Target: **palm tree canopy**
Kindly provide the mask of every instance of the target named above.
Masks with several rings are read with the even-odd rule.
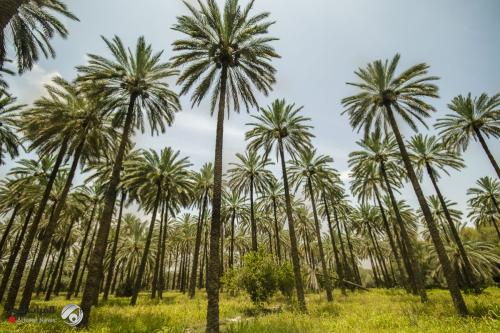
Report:
[[[476,138],[477,131],[483,134],[487,137],[500,138],[500,94],[496,94],[490,97],[486,94],[482,94],[478,97],[472,98],[470,93],[466,96],[458,95],[448,104],[448,108],[454,112],[436,121],[435,128],[441,129],[440,134],[446,142],[453,145],[459,150],[465,151],[472,138]]]
[[[438,87],[431,82],[440,79],[435,76],[427,76],[429,65],[422,63],[412,66],[398,75],[394,75],[400,59],[400,55],[396,54],[391,61],[377,60],[363,68],[359,68],[354,74],[362,81],[358,83],[346,83],[360,89],[362,92],[342,99],[342,103],[346,109],[343,113],[348,113],[351,126],[359,130],[363,129],[365,136],[369,133],[371,128],[379,129],[383,128],[387,133],[389,127],[386,107],[390,106],[414,131],[418,131],[415,119],[427,127],[423,119],[428,117],[435,108],[421,99],[423,97],[438,97]]]
[[[246,7],[242,8],[237,0],[227,0],[222,11],[214,0],[208,0],[206,4],[198,0],[198,9],[186,1],[184,2],[190,12],[191,16],[185,15],[178,17],[173,29],[188,36],[173,43],[173,50],[179,52],[172,59],[175,67],[186,66],[176,82],[182,86],[180,94],[184,95],[195,86],[191,99],[193,106],[200,103],[211,90],[211,110],[213,114],[220,92],[222,68],[227,72],[227,81],[228,89],[225,97],[227,105],[232,104],[235,111],[239,111],[242,102],[248,111],[251,106],[256,106],[257,102],[253,92],[254,88],[267,95],[275,81],[275,70],[271,65],[271,59],[280,57],[270,45],[276,38],[262,36],[268,34],[268,29],[274,22],[266,21],[270,13],[262,13],[252,16],[251,11],[253,7],[254,1],[250,1]]]
[[[301,184],[304,188],[307,186],[307,182],[310,181],[312,186],[316,190],[326,189],[334,186],[336,177],[338,177],[335,169],[331,167],[333,160],[330,156],[324,155],[318,155],[316,149],[312,150],[304,150],[299,154],[297,159],[293,159],[287,164],[289,165],[290,183],[295,186],[296,191]],[[308,190],[303,190],[307,197],[309,195]]]
[[[78,18],[69,10],[64,2],[59,0],[27,0],[25,1],[13,1],[11,6],[3,7],[0,16],[0,66],[1,68],[8,52],[7,40],[11,40],[13,44],[11,49],[16,53],[18,70],[21,73],[27,70],[31,70],[33,66],[39,59],[40,53],[47,57],[55,57],[55,52],[49,41],[57,34],[65,39],[68,35],[68,31],[61,20],[58,16],[78,21]]]
[[[25,105],[16,104],[16,98],[7,94],[3,94],[0,90],[0,165],[5,164],[5,154],[9,154],[10,158],[14,158],[18,156],[21,143],[16,133],[18,128],[19,112]]]
[[[308,124],[310,118],[302,116],[300,113],[304,107],[296,107],[295,104],[287,104],[284,99],[281,100],[275,100],[271,105],[266,108],[260,108],[260,115],[251,115],[257,121],[246,125],[253,127],[245,135],[247,141],[249,141],[248,149],[253,150],[264,149],[266,157],[274,147],[276,150],[276,156],[278,159],[279,149],[279,141],[282,141],[284,150],[293,156],[295,156],[297,152],[304,151],[312,147],[311,140],[314,136],[310,131],[313,127]]]
[[[76,67],[81,75],[78,81],[84,83],[88,90],[92,90],[91,94],[99,94],[104,92],[113,104],[116,111],[115,123],[121,123],[125,116],[126,106],[133,102],[135,108],[134,125],[144,131],[144,112],[148,120],[152,134],[165,131],[165,124],[171,125],[176,112],[180,111],[180,104],[177,96],[164,80],[172,76],[177,75],[177,71],[171,68],[169,63],[161,62],[162,52],[153,53],[151,45],[146,44],[144,37],[139,37],[134,53],[131,49],[126,49],[119,37],[115,36],[111,41],[102,37],[112,55],[112,59],[108,59],[98,55],[88,54],[89,60],[88,65]]]
[[[139,199],[148,210],[152,209],[157,192],[161,194],[164,192],[169,193],[171,197],[178,198],[187,203],[188,198],[190,198],[193,185],[191,180],[189,168],[192,165],[187,157],[180,157],[180,152],[169,147],[162,149],[159,154],[153,150],[143,150],[139,158],[132,160],[124,165],[125,169],[125,175],[123,179],[125,186],[129,188],[135,197]]]
[[[250,190],[251,181],[253,181],[254,191],[262,192],[268,187],[272,180],[272,172],[267,167],[273,163],[266,158],[259,155],[253,150],[247,150],[244,155],[239,153],[235,154],[239,162],[229,164],[233,167],[227,171],[230,178],[229,185],[237,190],[248,193]]]
[[[466,166],[459,154],[448,149],[446,144],[436,138],[438,137],[418,134],[411,138],[409,143],[410,153],[410,157],[414,163],[416,171],[422,176],[423,172],[426,168],[427,164],[431,169],[433,174],[436,178],[440,176],[438,171],[442,171],[449,175],[448,171],[445,169],[448,167],[458,170]]]

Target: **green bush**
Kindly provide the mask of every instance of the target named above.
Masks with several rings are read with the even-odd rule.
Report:
[[[250,296],[253,303],[260,306],[263,302],[267,302],[274,294],[278,287],[278,268],[271,255],[267,254],[262,251],[258,252],[251,252],[245,255],[243,267],[240,272],[240,280],[242,286]]]
[[[292,297],[293,292],[295,284],[294,276],[292,267],[289,262],[286,262],[279,267],[278,272],[278,285],[279,289],[283,295],[289,298]]]
[[[241,281],[241,274],[240,270],[232,268],[231,269],[227,269],[221,279],[221,282],[222,288],[232,296],[233,296],[237,295],[240,289]]]

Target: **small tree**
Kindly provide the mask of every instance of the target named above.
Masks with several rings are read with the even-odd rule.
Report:
[[[260,306],[263,302],[267,302],[274,294],[278,287],[278,273],[276,265],[273,260],[272,256],[267,254],[262,251],[257,252],[251,252],[245,255],[244,260],[244,265],[241,271],[241,285],[246,290],[254,304]]]

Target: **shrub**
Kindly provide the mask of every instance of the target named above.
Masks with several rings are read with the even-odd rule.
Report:
[[[278,271],[277,266],[270,255],[261,251],[259,252],[251,252],[245,255],[243,268],[241,269],[240,276],[241,285],[250,296],[253,303],[260,306],[263,302],[267,302],[273,295],[277,289],[278,285]]]
[[[232,296],[233,296],[237,295],[240,289],[241,283],[241,274],[240,270],[232,268],[233,269],[227,269],[221,279],[221,282],[222,288]]]
[[[289,298],[292,297],[293,292],[295,284],[294,276],[292,267],[290,263],[286,262],[280,266],[278,270],[278,285],[279,289],[283,295]]]

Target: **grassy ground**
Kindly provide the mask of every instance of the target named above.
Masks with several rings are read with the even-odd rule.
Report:
[[[441,290],[429,291],[430,302],[423,306],[417,298],[399,290],[374,290],[352,294],[345,298],[336,292],[334,303],[328,304],[323,295],[310,294],[307,299],[309,313],[301,314],[293,310],[284,299],[277,297],[263,310],[256,309],[244,294],[234,297],[225,294],[221,296],[221,313],[222,331],[229,333],[275,333],[376,332],[500,332],[500,288],[489,288],[480,296],[466,295],[466,300],[472,315],[466,318],[455,316],[448,292]],[[142,294],[137,307],[128,306],[128,299],[113,298],[93,311],[89,332],[141,332],[188,333],[203,332],[205,319],[206,301],[204,292],[199,292],[195,300],[189,300],[185,295],[178,293],[167,293],[161,302],[150,300],[147,294]],[[0,332],[30,332],[35,333],[74,332],[73,328],[65,324],[59,316],[60,311],[68,302],[61,297],[47,303],[36,301],[32,305],[46,306],[51,305],[55,307],[56,313],[45,317],[53,318],[56,322],[43,324],[9,323],[4,320],[0,325]]]

